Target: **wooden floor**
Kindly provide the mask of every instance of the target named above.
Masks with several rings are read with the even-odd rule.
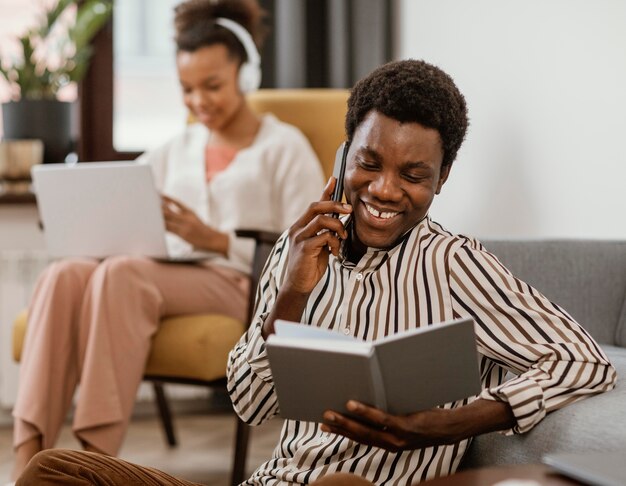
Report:
[[[171,474],[193,481],[212,486],[227,486],[229,482],[234,438],[235,420],[233,413],[223,412],[215,412],[204,414],[178,414],[174,419],[179,442],[178,448],[167,448],[160,424],[157,419],[152,417],[133,419],[120,455],[123,459],[145,465],[156,467]],[[250,473],[261,463],[270,457],[276,444],[282,423],[280,419],[275,419],[259,427],[252,428],[251,443],[248,459],[248,466]],[[12,464],[11,427],[0,428],[0,486],[8,480]],[[59,447],[78,448],[78,444],[72,435],[70,427],[66,425],[59,442]]]

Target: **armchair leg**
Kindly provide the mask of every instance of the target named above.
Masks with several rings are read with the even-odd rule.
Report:
[[[246,463],[250,430],[250,426],[245,423],[240,419],[236,417],[237,424],[236,433],[235,451],[234,455],[232,475],[231,482],[233,486],[235,486],[243,482],[245,478],[246,469]]]
[[[171,447],[177,446],[177,442],[174,430],[171,413],[162,382],[153,382],[153,386],[155,394],[157,406],[161,421],[168,445]]]

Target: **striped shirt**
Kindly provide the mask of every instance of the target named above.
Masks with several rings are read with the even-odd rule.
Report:
[[[516,420],[515,426],[505,434],[527,432],[549,412],[589,395],[612,389],[616,378],[615,371],[597,344],[566,312],[529,285],[516,278],[476,240],[450,233],[426,217],[390,250],[369,249],[356,265],[330,256],[328,269],[310,296],[301,323],[340,331],[363,340],[372,340],[401,331],[463,317],[474,318],[483,391],[481,398],[509,402]],[[396,453],[358,443],[341,436],[322,432],[316,423],[286,420],[272,458],[260,466],[245,485],[306,484],[333,472],[351,472],[362,476],[378,485],[407,485],[454,472],[469,444],[469,439],[458,443]],[[285,233],[277,243],[267,263],[257,291],[255,316],[250,328],[228,356],[228,387],[237,413],[249,424],[259,424],[278,414],[279,410],[261,330],[262,325],[273,305],[285,275],[289,241]],[[447,408],[464,406],[478,397],[443,405]],[[505,382],[504,378],[508,370],[518,376]]]

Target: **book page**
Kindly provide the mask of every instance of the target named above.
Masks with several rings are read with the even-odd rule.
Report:
[[[278,320],[274,323],[276,335],[283,337],[290,338],[328,340],[334,340],[356,342],[360,341],[351,336],[347,336],[339,332],[325,329],[322,329],[312,325],[298,323],[282,320]]]
[[[308,351],[316,350],[321,351],[339,353],[349,355],[374,356],[374,350],[370,342],[355,340],[350,340],[318,339],[314,338],[288,337],[281,335],[274,334],[269,336],[266,341],[268,345],[293,348]]]
[[[374,346],[380,367],[389,413],[400,415],[428,409],[478,394],[481,389],[473,319],[459,319],[454,321],[430,325],[419,330],[412,331],[376,341]]]

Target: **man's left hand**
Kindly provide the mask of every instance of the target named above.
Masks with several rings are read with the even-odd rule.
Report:
[[[341,435],[358,442],[397,452],[453,443],[480,434],[513,427],[516,421],[508,403],[482,399],[477,399],[467,405],[455,408],[436,408],[400,416],[387,413],[379,409],[351,400],[345,405],[353,418],[330,410],[324,413],[324,421],[320,428],[324,431]]]
[[[442,426],[446,421],[444,415],[450,411],[438,408],[403,416],[393,415],[355,401],[349,401],[346,406],[352,417],[359,417],[363,420],[357,420],[334,411],[327,411],[324,415],[324,421],[320,428],[324,431],[341,435],[358,442],[378,447],[395,452],[416,449],[443,444],[453,443],[455,439],[447,434],[442,434]]]

